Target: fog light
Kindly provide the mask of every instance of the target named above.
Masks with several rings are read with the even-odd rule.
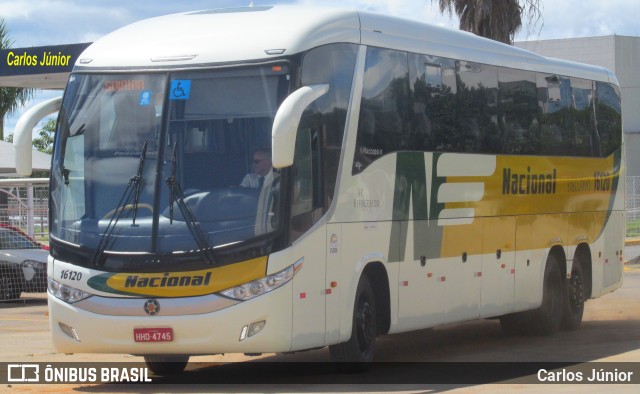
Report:
[[[248,331],[248,326],[244,326],[241,331],[241,332],[240,336],[239,341],[246,339]]]
[[[242,328],[240,336],[239,341],[242,341],[248,337],[250,337],[258,333],[263,329],[266,324],[266,321],[259,321],[245,326]]]
[[[59,322],[59,326],[62,331],[67,335],[78,342],[81,342],[76,330],[74,328],[67,325],[63,323]]]
[[[250,337],[260,332],[264,327],[266,323],[266,321],[258,321],[260,322],[252,323],[249,327],[248,337]]]

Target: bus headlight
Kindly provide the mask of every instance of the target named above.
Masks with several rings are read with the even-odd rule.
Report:
[[[48,288],[49,292],[59,299],[65,302],[70,303],[74,303],[83,300],[93,295],[83,291],[56,281],[52,278],[48,276]]]
[[[292,265],[274,274],[231,288],[218,292],[223,296],[241,301],[245,301],[269,292],[274,290],[288,283],[302,267],[303,258]]]

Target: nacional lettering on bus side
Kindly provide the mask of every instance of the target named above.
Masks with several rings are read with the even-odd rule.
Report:
[[[503,168],[503,181],[502,194],[525,195],[556,194],[557,188],[557,169],[554,168],[551,172],[543,173],[537,173],[532,171],[531,167],[527,167],[527,172],[517,172],[510,168]],[[567,192],[586,192],[590,191],[601,192],[611,191],[612,185],[612,175],[606,171],[595,171],[593,175],[592,179],[575,179],[566,181],[566,188]]]
[[[532,171],[531,167],[527,167],[526,172],[517,172],[509,168],[503,168],[503,183],[502,194],[526,195],[551,194],[556,194],[557,188],[557,169],[554,168],[551,172],[545,173],[537,173]]]

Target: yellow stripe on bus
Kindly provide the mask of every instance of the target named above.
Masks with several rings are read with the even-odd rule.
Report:
[[[246,261],[206,270],[179,272],[141,273],[123,273],[115,274],[107,279],[105,283],[108,288],[118,293],[126,293],[132,295],[140,295],[158,297],[183,297],[204,295],[214,293],[244,283],[264,277],[266,273],[267,257],[265,256]]]

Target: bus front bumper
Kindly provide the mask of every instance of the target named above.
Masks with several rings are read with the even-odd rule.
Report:
[[[159,306],[159,311],[154,315],[147,314],[144,304],[151,299],[117,299],[101,298],[98,303],[109,304],[109,299],[123,308],[110,307],[99,310],[95,306],[92,311],[62,301],[48,293],[50,324],[54,347],[57,351],[67,353],[113,353],[142,355],[153,354],[186,354],[190,355],[228,353],[261,353],[290,351],[291,347],[292,323],[292,286],[291,282],[273,291],[244,302],[233,303],[213,312],[197,313],[197,302],[202,302],[201,297],[174,299],[155,299]],[[171,335],[159,335],[151,341],[135,341],[141,339],[139,333],[141,329],[145,332],[171,332]],[[184,315],[173,312],[171,316],[163,315],[163,311],[171,311],[170,305],[177,300],[184,304]],[[250,336],[249,327],[256,322],[257,328],[261,326],[264,321],[262,329]],[[169,307],[163,309],[163,303]],[[138,330],[138,336],[133,335]]]

